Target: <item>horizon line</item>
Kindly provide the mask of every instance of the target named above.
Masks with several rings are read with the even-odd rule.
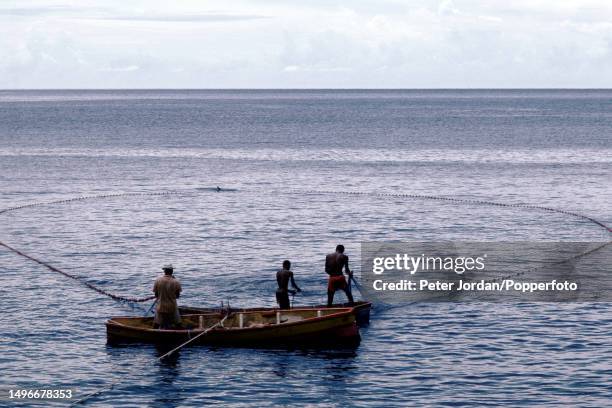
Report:
[[[470,91],[487,90],[612,90],[612,87],[603,87],[599,88],[589,87],[501,87],[497,88],[493,87],[439,87],[417,88],[353,88],[252,88],[227,87],[223,88],[174,88],[168,87],[154,88],[146,88],[141,88],[0,88],[0,92],[5,91],[424,91],[447,90],[457,91],[466,90]]]

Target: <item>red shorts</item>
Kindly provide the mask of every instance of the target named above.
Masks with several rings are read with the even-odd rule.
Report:
[[[342,275],[338,275],[340,276],[331,276],[329,277],[328,286],[328,292],[334,292],[338,290],[343,290],[347,287],[347,283],[344,276]]]

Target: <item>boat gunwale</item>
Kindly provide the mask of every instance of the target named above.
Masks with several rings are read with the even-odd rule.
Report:
[[[265,307],[257,308],[259,307],[247,308],[231,308],[230,311],[234,313],[261,312],[265,312],[289,310],[315,310],[344,309],[349,308],[355,310],[360,310],[368,308],[371,309],[373,306],[372,302],[368,301],[357,301],[351,306],[347,305],[346,303],[342,305],[334,305],[330,307],[325,305],[304,305],[299,307],[288,309],[281,309],[278,307]],[[211,313],[217,313],[218,308],[196,307],[184,306],[180,306],[177,308],[195,311],[201,311],[198,313],[185,313],[184,315],[202,314]]]
[[[346,316],[353,317],[351,324],[356,322],[352,308],[336,308],[342,310],[323,316],[316,316],[299,321],[287,322],[276,324],[272,324],[265,326],[226,328],[215,328],[210,332],[223,332],[228,333],[234,331],[246,332],[268,330],[279,327],[283,328],[307,324],[331,318],[336,318]],[[127,316],[115,316],[106,321],[106,326],[115,326],[129,329],[134,331],[150,333],[179,334],[198,335],[211,327],[197,328],[192,330],[186,329],[166,329],[140,328],[124,324],[113,320],[119,318],[135,318]],[[186,314],[182,316],[195,316],[218,315],[219,313],[204,313],[200,314]],[[289,309],[292,311],[311,311],[314,309]],[[253,311],[251,312],[233,312],[230,314],[247,313],[261,313]]]

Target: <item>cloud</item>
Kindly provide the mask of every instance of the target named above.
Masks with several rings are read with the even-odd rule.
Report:
[[[201,14],[197,15],[187,14],[183,15],[161,14],[150,14],[146,15],[127,15],[119,16],[97,17],[91,19],[107,20],[128,21],[159,22],[228,22],[244,20],[253,20],[271,18],[268,16],[258,15],[234,14]]]
[[[504,3],[476,0],[412,1],[336,0],[293,3],[276,0],[249,0],[169,3],[159,0],[125,2],[117,0],[75,2],[75,6],[53,4],[40,0],[27,6],[0,9],[0,88],[128,87],[163,88],[218,88],[365,87],[369,88],[482,87],[612,87],[612,4],[602,0],[565,1],[561,4],[550,0],[518,0]]]
[[[234,21],[264,19],[269,18],[269,16],[254,14],[239,14],[212,12],[206,13],[194,13],[188,12],[184,13],[168,12],[144,12],[140,10],[136,10],[128,12],[122,7],[111,8],[110,7],[61,5],[52,5],[48,6],[14,7],[0,8],[0,16],[33,17],[52,16],[68,18],[75,18],[97,20],[137,21],[150,22],[230,22]]]
[[[63,13],[72,11],[72,8],[68,6],[48,6],[46,7],[10,7],[6,8],[4,7],[0,8],[0,16],[34,16],[51,14],[58,13]]]
[[[109,12],[111,9],[104,7],[92,7],[68,5],[60,5],[36,6],[37,5],[29,7],[0,7],[0,17],[4,16],[11,17],[26,17],[57,16],[72,16],[85,13],[100,13]]]
[[[114,67],[105,68],[101,68],[98,70],[105,72],[127,72],[136,71],[140,69],[141,68],[137,65],[128,65],[130,66]]]

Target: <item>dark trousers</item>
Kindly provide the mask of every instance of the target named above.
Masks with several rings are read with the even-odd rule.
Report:
[[[287,291],[281,291],[277,290],[276,293],[276,299],[280,309],[290,309],[290,303],[288,293]]]
[[[154,328],[167,329],[172,329],[176,327],[180,322],[180,316],[178,309],[173,312],[167,312],[169,313],[161,312],[156,312],[154,320]]]

